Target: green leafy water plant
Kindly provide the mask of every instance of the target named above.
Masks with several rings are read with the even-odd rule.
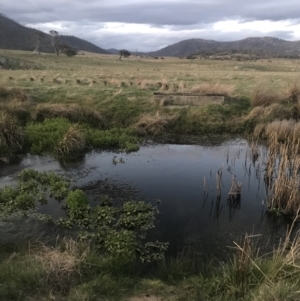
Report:
[[[140,258],[144,262],[150,262],[162,259],[169,244],[160,242],[145,242],[140,238],[146,236],[146,231],[154,226],[155,216],[158,212],[156,208],[149,204],[142,201],[127,201],[120,208],[113,206],[111,201],[105,196],[100,199],[100,205],[92,208],[88,205],[87,198],[82,191],[77,190],[68,194],[67,203],[67,218],[60,219],[59,223],[70,228],[77,226],[81,227],[84,232],[79,235],[82,240],[89,241],[93,244],[100,250],[107,253],[112,256],[119,257],[123,257],[127,259],[132,259],[136,257]]]
[[[36,209],[37,203],[46,204],[49,198],[53,197],[58,201],[63,200],[68,194],[70,182],[65,179],[52,172],[39,172],[31,169],[21,171],[18,177],[18,184],[14,187],[7,186],[0,190],[0,215],[7,215],[20,212],[27,214],[31,211]]]
[[[70,192],[70,185],[69,181],[58,175],[52,172],[39,172],[32,169],[22,170],[18,177],[18,184],[14,187],[5,187],[0,190],[0,216],[8,216],[14,214],[20,214],[28,216],[28,218],[38,218],[45,221],[49,221],[68,228],[83,231],[80,238],[94,245],[101,252],[107,253],[110,256],[128,259],[140,258],[144,262],[149,262],[162,259],[167,248],[168,244],[159,242],[145,242],[146,231],[154,227],[155,216],[158,213],[157,208],[148,203],[141,201],[127,201],[121,206],[114,206],[110,198],[106,196],[101,197],[97,206],[92,207],[88,198],[84,191],[77,189]],[[38,204],[46,204],[50,198],[57,200],[58,202],[65,201],[65,208],[67,217],[54,221],[51,217],[40,214],[37,211]]]

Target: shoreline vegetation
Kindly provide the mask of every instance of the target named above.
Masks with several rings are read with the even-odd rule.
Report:
[[[230,261],[204,264],[199,256],[180,254],[175,258],[164,258],[168,246],[167,242],[146,243],[142,237],[153,226],[157,209],[143,201],[129,201],[117,206],[106,196],[99,196],[99,205],[91,209],[87,195],[80,189],[71,191],[67,180],[53,173],[40,173],[33,170],[25,170],[20,173],[16,187],[6,187],[0,190],[0,218],[17,215],[37,218],[59,227],[76,229],[76,238],[59,238],[53,244],[44,244],[36,240],[22,246],[0,243],[0,300],[129,300],[133,301],[186,300],[264,300],[300,300],[300,233],[292,233],[299,222],[300,206],[299,172],[300,168],[299,146],[300,132],[300,81],[295,70],[296,60],[276,59],[271,62],[235,62],[198,60],[188,61],[170,58],[160,61],[132,58],[120,61],[114,56],[87,54],[72,58],[44,55],[38,56],[28,52],[0,50],[0,55],[6,57],[11,64],[11,70],[0,70],[0,160],[3,165],[11,163],[24,153],[49,154],[60,160],[76,160],[89,151],[115,148],[128,152],[137,151],[143,140],[149,137],[163,138],[168,135],[236,135],[247,136],[253,141],[251,149],[253,158],[257,158],[257,139],[266,139],[269,147],[264,179],[268,189],[268,207],[270,214],[287,216],[293,222],[282,242],[270,254],[260,254],[255,245],[256,235],[247,235],[238,242],[233,242],[235,253]],[[225,95],[227,100],[224,105],[184,106],[169,106],[153,101],[153,91]],[[51,199],[61,202],[66,212],[66,218],[56,221],[49,216],[35,214],[37,203],[46,203]]]

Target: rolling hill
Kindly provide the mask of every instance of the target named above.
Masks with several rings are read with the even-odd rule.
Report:
[[[299,57],[300,53],[300,41],[295,41],[293,42],[271,37],[252,37],[241,40],[229,42],[220,42],[212,40],[198,39],[190,39],[181,41],[154,52],[149,53],[153,56],[185,56],[193,54],[203,54],[210,55],[225,52],[230,53],[234,53],[238,52],[243,53],[256,54],[262,56],[291,57]]]
[[[36,37],[36,33],[40,32],[38,30],[26,27],[12,20],[5,16],[0,14],[0,48],[4,49],[19,50],[27,50],[32,51],[35,49]],[[67,44],[74,49],[92,52],[96,53],[109,54],[109,52],[89,42],[74,36],[68,36],[60,35],[60,43]],[[43,38],[41,39],[41,43],[40,50],[43,52],[55,52],[51,44],[51,39],[49,34],[43,33]]]

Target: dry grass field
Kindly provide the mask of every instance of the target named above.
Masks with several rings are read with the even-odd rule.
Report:
[[[119,60],[117,55],[106,55],[87,53],[70,58],[65,56],[58,57],[53,54],[43,54],[39,56],[29,52],[0,50],[0,56],[8,57],[20,61],[24,70],[0,70],[0,83],[12,87],[16,87],[49,90],[56,89],[63,91],[69,90],[67,94],[71,99],[72,92],[81,95],[85,92],[89,92],[82,101],[90,102],[95,91],[117,89],[118,94],[126,93],[129,87],[140,90],[152,87],[155,91],[155,86],[158,82],[169,85],[169,89],[192,91],[194,87],[204,83],[212,85],[220,84],[233,87],[237,95],[251,97],[255,88],[259,85],[277,90],[284,89],[299,79],[300,61],[288,59],[277,59],[239,62],[233,61],[191,60],[167,57],[163,59],[143,58],[133,56]],[[108,101],[112,98],[108,97],[104,100]],[[177,84],[177,89],[171,85]]]
[[[108,127],[130,127],[144,134],[156,134],[162,130],[169,132],[186,134],[243,133],[253,131],[246,117],[251,109],[250,102],[255,106],[264,106],[290,98],[288,91],[293,87],[298,91],[300,64],[298,60],[279,59],[238,62],[232,61],[190,60],[175,58],[158,59],[134,57],[120,59],[114,55],[105,55],[86,53],[70,58],[62,55],[58,57],[53,54],[43,54],[39,56],[29,52],[0,50],[0,55],[12,60],[12,70],[0,70],[0,87],[7,89],[19,88],[28,96],[26,104],[32,115],[41,109],[40,104],[53,106],[48,111],[60,111],[63,118],[63,109],[69,110],[67,105],[75,105],[93,110],[102,116]],[[231,97],[234,101],[224,106],[204,106],[200,107],[192,106],[187,107],[157,105],[153,99],[153,91],[160,91],[165,93],[176,92],[190,92],[204,94],[220,94]],[[24,110],[25,103],[21,104],[18,98],[8,103],[1,102],[2,109],[6,106],[16,108],[21,105]],[[256,116],[255,112],[250,117],[251,123]],[[61,115],[52,113],[49,117]],[[274,121],[272,116],[266,121]]]

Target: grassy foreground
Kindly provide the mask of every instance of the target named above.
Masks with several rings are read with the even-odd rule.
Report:
[[[299,236],[288,246],[284,244],[272,253],[262,257],[258,256],[252,242],[252,238],[247,235],[241,245],[236,244],[236,254],[230,262],[204,267],[198,258],[190,259],[182,255],[175,259],[163,260],[151,265],[104,255],[82,243],[71,240],[64,240],[59,244],[52,248],[39,244],[32,245],[24,249],[1,249],[0,270],[0,300],[127,300],[137,301],[146,300],[156,301],[161,300],[177,301],[182,300],[231,300],[272,301],[276,300],[289,301],[295,301],[300,299],[300,240]]]

